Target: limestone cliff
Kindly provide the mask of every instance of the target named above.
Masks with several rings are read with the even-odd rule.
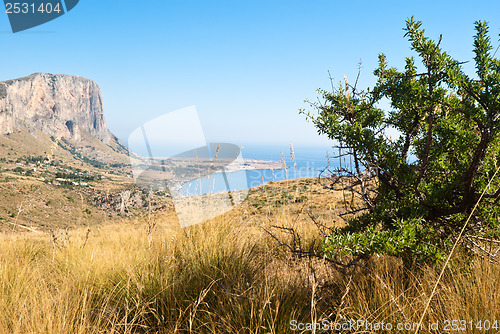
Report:
[[[82,77],[56,74],[38,73],[22,78],[0,82],[0,134],[8,134],[23,126],[34,128],[54,137],[61,137],[78,142],[81,136],[81,129],[108,145],[113,137],[107,128],[103,113],[101,92],[96,82]]]

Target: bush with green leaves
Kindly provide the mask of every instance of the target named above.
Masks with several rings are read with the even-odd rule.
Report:
[[[383,253],[402,257],[407,262],[422,261],[440,263],[470,215],[465,235],[499,236],[500,183],[495,178],[487,190],[487,184],[499,167],[500,139],[500,61],[495,57],[486,22],[476,22],[473,50],[476,71],[474,76],[464,73],[463,64],[441,49],[441,36],[437,42],[426,37],[419,21],[412,18],[406,21],[405,34],[420,63],[410,56],[405,59],[403,71],[389,66],[385,55],[380,54],[378,67],[374,72],[378,83],[371,89],[360,90],[346,81],[332,91],[319,90],[321,98],[318,103],[310,103],[314,110],[306,114],[321,134],[325,134],[337,144],[339,164],[328,178],[323,179],[331,189],[349,191],[354,196],[348,201],[348,209],[345,216],[347,224],[325,239],[324,254],[334,257],[346,254],[360,256]],[[385,110],[381,109],[382,101],[391,106]],[[388,131],[399,135],[393,139],[388,135]]]

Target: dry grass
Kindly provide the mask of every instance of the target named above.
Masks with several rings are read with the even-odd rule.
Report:
[[[108,226],[92,234],[85,245],[84,233],[72,232],[68,242],[54,245],[48,237],[25,236],[4,238],[1,242],[2,252],[0,259],[0,327],[5,333],[50,332],[64,333],[115,332],[198,332],[235,332],[244,328],[253,332],[263,330],[278,332],[285,326],[281,313],[304,315],[308,307],[301,302],[303,295],[307,295],[307,284],[301,281],[300,275],[287,275],[286,282],[278,281],[278,274],[269,270],[272,261],[269,247],[264,243],[254,241],[259,240],[258,231],[248,232],[245,227],[236,227],[224,222],[216,222],[184,229],[165,229],[154,237],[150,247],[142,226]]]
[[[439,273],[431,267],[403,268],[399,260],[391,258],[379,258],[365,264],[373,269],[373,273],[357,268],[341,273],[318,259],[298,259],[291,256],[264,232],[261,227],[276,224],[296,227],[305,237],[305,244],[318,235],[307,214],[312,213],[325,223],[334,215],[323,202],[323,196],[310,184],[311,194],[316,194],[319,202],[311,195],[307,201],[297,201],[289,195],[299,188],[298,197],[306,184],[298,181],[280,195],[271,188],[254,191],[245,205],[212,221],[182,229],[176,227],[174,216],[166,213],[155,217],[159,224],[153,233],[147,233],[146,222],[141,220],[121,225],[104,225],[93,228],[88,236],[86,229],[70,231],[56,236],[24,234],[0,235],[0,333],[292,333],[290,322],[307,323],[312,321],[340,323],[351,319],[377,323],[417,322]],[[457,255],[452,269],[448,269],[424,323],[448,320],[500,320],[500,266],[480,259],[469,260],[463,255]],[[281,202],[278,196],[285,196],[289,202]],[[422,330],[433,334],[441,331]],[[467,330],[467,334],[483,330]]]

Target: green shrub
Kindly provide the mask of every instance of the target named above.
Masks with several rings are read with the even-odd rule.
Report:
[[[495,179],[475,211],[473,209],[497,169],[500,150],[499,132],[500,126],[500,61],[493,56],[486,22],[477,22],[473,48],[476,72],[475,76],[468,76],[462,69],[462,63],[454,59],[440,48],[441,37],[438,42],[425,37],[421,22],[410,19],[406,21],[405,35],[421,62],[419,67],[413,57],[407,57],[404,71],[389,66],[383,53],[379,57],[379,67],[373,72],[378,80],[373,89],[361,90],[346,81],[331,92],[320,90],[322,101],[311,104],[317,112],[306,114],[321,134],[325,134],[337,144],[342,162],[331,179],[332,188],[351,191],[357,200],[349,204],[350,215],[346,218],[348,224],[326,239],[324,250],[330,256],[338,256],[347,253],[361,256],[380,253],[400,256],[404,259],[439,263],[471,213],[472,217],[465,233],[498,235],[500,184]],[[388,101],[391,107],[384,111],[380,107],[380,101]],[[387,133],[388,128],[400,135],[393,140]]]

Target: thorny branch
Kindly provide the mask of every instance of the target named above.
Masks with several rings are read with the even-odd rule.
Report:
[[[313,251],[316,244],[316,240],[313,240],[308,250],[303,250],[300,236],[293,228],[273,225],[271,227],[291,236],[291,243],[288,243],[281,240],[274,234],[264,227],[263,230],[272,238],[277,241],[280,246],[289,249],[290,252],[300,258],[306,257],[310,259],[315,258],[322,260],[333,265],[338,270],[345,274],[346,274],[346,270],[352,267],[358,267],[366,270],[376,278],[389,293],[391,301],[402,316],[406,320],[408,319],[404,313],[401,307],[398,303],[391,289],[383,279],[372,269],[359,262],[364,256],[357,256],[347,263],[343,263],[335,259],[330,258]],[[309,261],[309,266],[313,275],[315,275],[315,271],[310,262]],[[232,295],[234,294],[226,290],[223,286],[219,284],[217,280],[213,280],[218,284],[228,293]],[[243,298],[249,298],[241,295],[235,295],[235,296]],[[314,219],[313,221],[318,228],[320,226]]]
[[[316,240],[313,240],[308,250],[303,250],[301,239],[299,234],[292,228],[281,226],[273,225],[270,227],[278,230],[283,233],[289,234],[291,237],[291,243],[288,243],[281,240],[273,233],[267,229],[263,227],[262,228],[268,235],[278,243],[280,247],[284,247],[288,249],[292,254],[300,258],[308,257],[309,258],[316,258],[327,262],[334,265],[335,267],[343,272],[347,269],[354,266],[360,267],[365,269],[369,269],[360,263],[358,262],[363,258],[360,256],[356,257],[349,262],[348,263],[344,263],[336,259],[329,258],[314,251],[316,244]]]

